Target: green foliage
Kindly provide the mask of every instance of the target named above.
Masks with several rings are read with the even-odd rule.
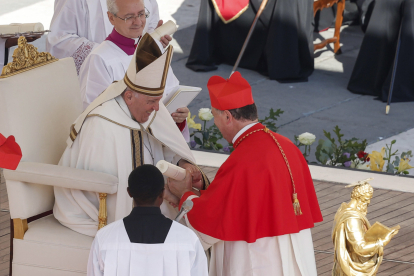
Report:
[[[280,109],[277,109],[275,112],[271,107],[269,114],[269,116],[267,116],[263,119],[259,119],[260,124],[261,123],[274,132],[277,132],[278,128],[277,129],[276,122],[279,116],[284,113],[284,111]]]
[[[223,138],[221,133],[215,124],[214,124],[207,128],[205,123],[208,121],[203,121],[203,126],[202,130],[194,130],[190,135],[194,140],[197,146],[196,147],[204,149],[219,151],[228,151],[232,152],[234,149],[231,144],[224,145],[218,142]],[[284,111],[278,109],[275,111],[271,108],[268,116],[261,120],[259,122],[268,127],[271,131],[277,132],[277,128],[276,123],[277,119]]]
[[[333,131],[336,137],[333,137],[330,132],[324,131],[324,135],[328,140],[320,139],[318,142],[315,155],[317,160],[321,163],[325,165],[330,165],[335,166],[340,164],[344,165],[343,164],[348,161],[353,161],[358,158],[356,154],[360,151],[364,151],[367,145],[366,139],[361,142],[356,138],[347,139],[343,139],[344,135],[341,133],[341,129],[336,125]],[[349,154],[349,157],[346,155]]]

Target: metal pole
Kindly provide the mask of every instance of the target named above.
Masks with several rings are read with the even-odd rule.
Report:
[[[238,57],[230,75],[230,76],[236,71],[242,57],[252,34],[255,26],[268,1],[269,0],[263,0],[255,17],[251,27],[244,43]]]
[[[402,26],[400,26],[400,28],[398,38],[396,53],[395,55],[393,68],[392,77],[389,90],[386,108],[386,114],[388,115],[390,109],[390,105],[392,96],[395,79],[396,72],[398,60],[399,53],[400,49],[401,39],[401,32]]]

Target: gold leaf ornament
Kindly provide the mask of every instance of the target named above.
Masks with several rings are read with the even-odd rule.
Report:
[[[58,60],[49,53],[47,52],[39,52],[35,46],[28,44],[26,38],[22,35],[18,40],[18,47],[14,51],[12,56],[14,60],[3,67],[2,72],[0,78],[4,78],[42,66]]]

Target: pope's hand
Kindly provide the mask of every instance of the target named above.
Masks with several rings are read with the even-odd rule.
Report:
[[[181,123],[186,120],[190,111],[189,110],[187,107],[177,108],[176,112],[172,113],[171,115],[176,123]]]
[[[194,165],[182,159],[181,158],[178,165],[186,170],[191,175],[192,179],[192,186],[198,189],[199,190],[201,190],[203,186],[202,175],[199,169]]]
[[[179,198],[172,193],[169,188],[168,185],[165,185],[164,195],[164,199],[170,203],[173,207],[178,207],[179,203]]]
[[[186,170],[186,175],[185,179],[180,181],[169,178],[167,180],[167,184],[170,192],[176,196],[176,197],[181,198],[184,194],[185,193],[189,191],[192,191],[192,177],[188,170],[187,172]]]
[[[160,41],[164,48],[166,48],[169,44],[169,43],[172,39],[173,38],[169,35],[164,35],[166,36],[161,37]],[[156,28],[161,27],[159,26],[163,25],[163,20],[159,20],[159,21]]]

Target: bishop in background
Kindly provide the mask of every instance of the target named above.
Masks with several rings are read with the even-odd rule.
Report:
[[[289,276],[317,276],[312,238],[310,229],[318,222],[322,221],[322,217],[308,165],[299,149],[287,138],[270,131],[258,121],[257,109],[254,102],[250,85],[238,71],[227,80],[214,75],[207,84],[209,91],[214,121],[226,140],[234,145],[234,150],[218,171],[213,181],[207,190],[198,192],[192,189],[191,178],[188,174],[185,183],[169,179],[168,186],[172,193],[181,198],[180,207],[185,200],[193,200],[194,207],[185,217],[187,225],[195,231],[205,249],[211,248],[211,257],[209,271],[210,276],[256,275]]]

